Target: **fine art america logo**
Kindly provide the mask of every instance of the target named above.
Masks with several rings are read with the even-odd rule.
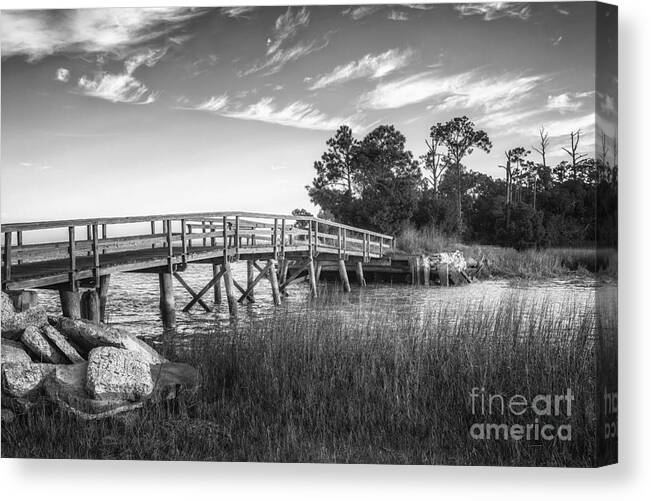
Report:
[[[572,414],[572,404],[575,398],[570,388],[561,394],[539,394],[530,399],[517,393],[511,396],[487,393],[484,387],[473,387],[469,394],[472,414],[476,420],[470,427],[469,431],[472,438],[476,440],[506,440],[549,441],[557,439],[563,441],[572,441],[572,428],[568,421]],[[513,420],[522,421],[517,423]]]

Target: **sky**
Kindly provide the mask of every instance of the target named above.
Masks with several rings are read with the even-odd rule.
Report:
[[[4,11],[0,14],[2,69],[0,215],[3,222],[204,211],[239,210],[287,213],[299,207],[314,211],[305,188],[314,177],[313,165],[340,124],[348,124],[359,139],[380,124],[392,124],[407,137],[407,146],[417,157],[425,152],[430,126],[464,114],[487,132],[493,143],[492,153],[473,152],[465,166],[501,178],[505,150],[516,146],[535,147],[541,125],[551,134],[550,164],[564,159],[570,131],[582,129],[579,150],[594,157],[605,131],[610,152],[616,135],[617,107],[616,30],[607,29],[613,10],[596,11],[593,2],[500,3],[466,4],[185,8],[140,8]],[[604,34],[596,41],[596,26]]]

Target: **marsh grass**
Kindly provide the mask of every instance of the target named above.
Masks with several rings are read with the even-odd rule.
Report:
[[[12,423],[2,426],[2,444],[4,457],[91,458],[284,462],[590,466],[595,458],[595,414],[594,407],[595,363],[592,337],[595,331],[594,305],[578,305],[561,318],[544,304],[527,302],[516,293],[496,303],[489,303],[474,312],[390,311],[372,308],[354,317],[340,317],[313,304],[298,312],[279,311],[267,319],[196,337],[188,344],[172,343],[168,357],[195,365],[201,372],[201,390],[170,405],[154,405],[128,416],[97,422],[82,422],[46,404],[21,415]],[[469,435],[469,427],[476,418],[470,411],[469,391],[475,386],[506,395],[560,394],[570,387],[577,397],[569,422],[573,431],[572,441],[474,441]],[[494,418],[508,424],[519,422],[516,416]]]
[[[520,278],[524,279],[555,278],[566,276],[586,276],[597,272],[603,277],[615,277],[617,273],[617,250],[608,248],[600,249],[587,247],[583,248],[553,248],[518,250],[495,246],[464,244],[442,234],[434,228],[426,228],[418,230],[412,227],[407,227],[397,236],[397,250],[411,254],[432,253],[460,250],[467,257],[472,257],[478,260],[483,256],[487,259],[492,276],[500,278]]]

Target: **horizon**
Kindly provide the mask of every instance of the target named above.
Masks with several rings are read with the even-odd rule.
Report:
[[[3,222],[168,213],[239,210],[284,213],[301,207],[317,214],[304,187],[314,178],[313,164],[326,148],[325,142],[341,124],[349,124],[359,139],[379,124],[392,124],[405,135],[415,159],[424,152],[430,126],[466,114],[494,143],[490,154],[476,151],[464,163],[467,167],[501,179],[503,151],[519,145],[532,150],[541,125],[551,134],[550,165],[568,156],[562,150],[571,131],[582,129],[580,150],[593,158],[602,130],[612,145],[617,117],[616,62],[601,61],[597,80],[594,2],[531,3],[249,7],[144,9],[138,8],[81,9],[62,11],[2,10],[2,155],[1,214]]]

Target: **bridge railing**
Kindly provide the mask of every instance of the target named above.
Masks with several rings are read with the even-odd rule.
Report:
[[[184,263],[195,254],[223,255],[227,259],[239,258],[240,254],[264,252],[279,258],[292,251],[307,251],[313,256],[322,252],[335,253],[340,257],[357,256],[365,260],[383,257],[394,250],[394,240],[392,236],[308,216],[295,216],[241,212],[220,212],[214,213],[172,214],[134,217],[83,219],[3,224],[0,230],[2,235],[3,284],[12,280],[12,269],[19,265],[49,261],[67,261],[66,268],[70,281],[79,280],[82,267],[84,276],[91,274],[98,278],[108,257],[136,250],[144,251],[149,249],[152,255],[163,256],[171,263]]]

